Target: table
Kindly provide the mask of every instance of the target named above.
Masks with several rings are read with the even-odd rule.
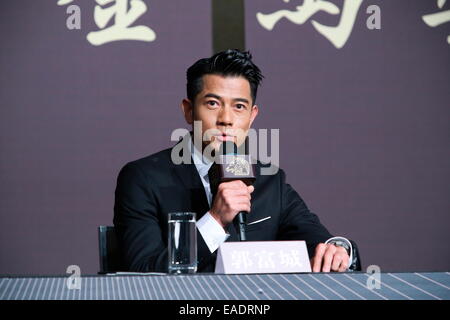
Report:
[[[67,289],[68,276],[30,276],[24,277],[0,276],[0,300],[127,300],[131,299],[168,300],[330,300],[450,300],[450,272],[400,273],[380,273],[380,289],[369,289],[367,283],[372,275],[361,272],[351,273],[324,273],[278,274],[228,275],[210,274],[176,275],[128,275],[124,274],[81,276],[81,289]]]

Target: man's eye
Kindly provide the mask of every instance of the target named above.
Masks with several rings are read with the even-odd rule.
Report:
[[[236,107],[237,109],[242,110],[246,108],[246,106],[242,104],[237,104]]]
[[[216,106],[217,104],[217,102],[215,101],[210,100],[212,101],[207,101],[207,104],[210,106]]]

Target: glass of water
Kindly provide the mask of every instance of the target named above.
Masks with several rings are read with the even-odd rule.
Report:
[[[195,273],[197,270],[197,243],[196,220],[196,214],[193,212],[175,212],[169,213],[168,220],[168,272],[174,274],[178,274]]]

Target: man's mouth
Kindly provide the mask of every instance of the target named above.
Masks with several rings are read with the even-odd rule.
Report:
[[[220,141],[234,141],[235,136],[224,133],[220,134],[215,135],[216,138]]]

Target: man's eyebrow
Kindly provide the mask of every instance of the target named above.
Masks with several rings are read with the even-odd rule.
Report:
[[[244,98],[235,98],[232,100],[237,101],[243,102],[249,104],[250,103],[249,100],[248,100]]]
[[[207,93],[209,94],[205,94],[204,98],[208,98],[209,97],[214,98],[218,100],[223,100],[221,96],[211,93]],[[243,102],[249,104],[249,100],[244,98],[234,98],[231,100],[236,101]]]
[[[222,100],[222,97],[221,97],[217,95],[212,93],[208,93],[207,95],[206,93],[204,97],[207,98],[209,97],[214,98],[218,100]]]

